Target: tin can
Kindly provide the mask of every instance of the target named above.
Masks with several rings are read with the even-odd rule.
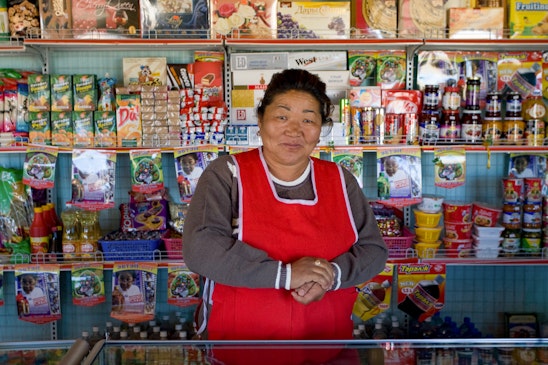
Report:
[[[542,229],[542,211],[541,204],[525,204],[523,207],[523,215],[522,219],[523,223],[523,228],[532,229]]]
[[[405,142],[408,144],[417,144],[419,140],[419,119],[417,113],[407,113],[403,115],[403,131],[405,138]]]
[[[359,143],[363,143],[368,144],[375,142],[375,113],[374,109],[370,107],[367,107],[362,109],[360,116],[360,121],[357,135]]]
[[[464,141],[468,143],[472,143],[481,141],[482,135],[482,123],[481,110],[470,110],[468,109],[463,111],[462,125],[461,134]]]
[[[541,249],[542,233],[540,229],[523,229],[521,240],[521,250],[525,253],[531,255],[540,255]]]
[[[466,84],[465,105],[466,109],[473,110],[480,110],[480,91],[481,81],[479,77],[468,77]]]
[[[384,143],[393,144],[397,144],[401,143],[403,134],[403,130],[402,123],[403,115],[401,114],[390,113],[385,115]]]
[[[544,144],[545,134],[545,122],[540,119],[532,119],[526,121],[524,134],[524,138],[529,146],[541,146]]]
[[[512,204],[506,203],[503,204],[502,221],[502,226],[508,229],[521,229],[522,225],[521,208],[521,204]]]
[[[502,138],[503,123],[501,117],[485,117],[483,121],[482,128],[482,134],[485,141],[490,141],[494,144],[499,144]]]
[[[505,138],[509,144],[520,145],[524,143],[524,139],[525,123],[521,117],[510,117],[505,119],[503,122],[503,138]]]
[[[486,99],[486,104],[485,108],[486,112],[486,117],[501,117],[502,105],[502,97],[501,93],[497,92],[491,92],[487,94]]]
[[[505,116],[508,117],[522,117],[522,98],[520,92],[512,91],[507,93],[506,101],[506,105]]]

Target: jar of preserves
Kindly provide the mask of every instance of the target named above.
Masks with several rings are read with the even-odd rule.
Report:
[[[442,107],[444,111],[459,111],[461,104],[461,99],[460,90],[458,86],[446,86],[444,89],[444,93],[442,99]]]
[[[520,229],[522,221],[521,216],[521,204],[513,204],[505,203],[503,204],[502,221],[502,226],[508,229]]]
[[[424,94],[423,110],[437,110],[439,105],[439,85],[425,85]]]
[[[481,81],[479,77],[469,77],[466,82],[465,105],[466,109],[473,110],[480,110],[480,91]]]
[[[546,115],[546,107],[543,101],[542,94],[541,90],[535,89],[532,94],[523,101],[522,107],[523,119],[526,121],[534,119],[539,119],[543,120]]]
[[[440,136],[440,116],[438,111],[430,110],[424,110],[421,115],[421,119],[419,125],[419,133],[421,142],[434,142],[438,140]]]
[[[503,255],[508,256],[513,256],[519,252],[521,243],[521,230],[517,229],[506,229],[501,233],[502,241],[501,246]]]
[[[521,249],[525,254],[534,255],[540,255],[541,249],[541,244],[542,234],[541,229],[523,229],[521,240]]]
[[[501,117],[502,105],[502,96],[500,92],[491,92],[487,94],[486,99],[486,104],[485,109],[486,113],[486,117]]]
[[[519,92],[512,91],[507,93],[506,102],[506,106],[505,117],[522,117],[522,98]]]
[[[447,142],[456,142],[460,138],[461,134],[461,126],[459,112],[458,110],[442,110],[442,120],[440,128],[440,139]]]
[[[542,226],[542,209],[541,204],[524,204],[523,207],[523,225],[522,225],[524,229],[540,229]]]
[[[461,131],[461,135],[465,142],[470,143],[477,142],[481,141],[482,133],[482,121],[481,110],[471,110],[467,109],[463,111]]]

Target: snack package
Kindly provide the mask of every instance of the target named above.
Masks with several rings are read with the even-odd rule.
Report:
[[[116,152],[96,149],[74,149],[72,155],[72,205],[90,210],[95,210],[106,209],[114,207],[115,178]]]
[[[103,264],[98,262],[87,262],[89,263],[72,264],[71,275],[72,299],[73,304],[79,306],[93,306],[106,302],[105,294]]]
[[[183,37],[188,38],[205,38],[209,29],[209,22],[208,18],[209,12],[208,5],[209,1],[203,0],[175,1],[165,0],[141,0],[142,22],[141,28],[143,33],[143,38],[179,38]]]
[[[79,74],[77,75],[73,75],[73,100],[74,104],[73,109],[75,111],[93,111],[97,109],[97,88],[96,75],[90,74]]]
[[[445,291],[445,277],[446,269],[444,264],[437,263],[433,264],[423,263],[410,263],[406,264],[400,264],[397,269],[397,281],[398,285],[397,300],[398,303],[397,308],[415,320],[422,322],[429,317],[440,311],[444,307]]]
[[[201,302],[200,295],[200,276],[197,274],[190,271],[185,264],[168,264],[167,297],[167,303],[179,307],[188,307],[196,305]]]
[[[54,147],[38,146],[28,146],[23,171],[23,183],[35,189],[46,189],[54,187],[55,173],[55,169],[58,152],[58,149]]]
[[[47,264],[31,264],[29,265],[16,265],[15,270],[15,277],[16,289],[15,296],[18,314],[20,320],[37,324],[43,324],[53,322],[61,319],[60,294],[59,279],[60,269],[59,265]]]
[[[51,145],[51,133],[50,116],[50,112],[29,112],[28,114],[30,127],[29,130],[29,142],[33,144],[44,145]]]
[[[377,178],[379,198],[382,199],[384,204],[400,207],[420,203],[422,194],[422,179],[421,156],[420,148],[413,147],[407,148],[380,148],[377,152]]]
[[[140,147],[142,143],[141,105],[140,95],[134,94],[122,94],[116,93],[116,119],[117,141],[117,147]]]
[[[116,79],[109,76],[108,72],[105,77],[98,79],[99,93],[99,97],[97,110],[102,111],[115,111],[115,106],[114,87],[116,83]]]
[[[113,264],[112,293],[112,304],[110,316],[123,322],[132,323],[147,322],[154,319],[157,293],[157,278],[158,268],[156,263],[116,262]]]
[[[168,215],[168,202],[165,200],[160,200],[156,201],[150,201],[132,202],[120,205],[121,221],[121,230],[126,232],[135,231],[142,231],[163,230],[167,229]]]
[[[18,37],[25,37],[30,30],[34,28],[38,29],[40,26],[40,17],[38,4],[37,0],[8,0],[8,10],[9,28],[11,36]]]
[[[163,190],[164,186],[164,179],[162,165],[162,157],[160,149],[147,149],[143,150],[130,150],[131,170],[131,177],[132,191],[146,193]]]
[[[94,143],[95,147],[116,147],[116,143],[117,139],[116,134],[116,113],[113,111],[96,111],[93,113],[95,134],[94,135]]]
[[[390,309],[392,294],[392,289],[394,268],[394,264],[387,263],[382,271],[374,277],[366,282],[356,286],[359,293],[353,308],[353,315],[354,315],[364,321],[364,322]]]
[[[174,150],[175,167],[181,200],[189,202],[192,197],[199,179],[204,169],[208,166],[210,162],[218,157],[218,149],[212,146],[203,146],[201,147],[188,147],[178,148]]]

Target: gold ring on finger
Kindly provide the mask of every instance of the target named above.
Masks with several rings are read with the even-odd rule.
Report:
[[[321,261],[318,259],[316,259],[314,263],[316,266],[321,266]]]

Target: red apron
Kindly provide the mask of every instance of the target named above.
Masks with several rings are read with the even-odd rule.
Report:
[[[319,257],[330,260],[347,251],[358,239],[346,193],[342,172],[336,164],[312,158],[312,176],[316,199],[312,201],[285,200],[278,197],[261,153],[258,149],[235,155],[239,179],[240,215],[240,240],[267,252],[273,259],[288,263],[305,256]],[[352,337],[353,324],[351,315],[356,296],[355,287],[327,292],[322,300],[305,305],[295,302],[289,291],[282,289],[252,289],[228,286],[215,283],[212,299],[213,303],[208,324],[209,340],[281,340],[348,339]]]

